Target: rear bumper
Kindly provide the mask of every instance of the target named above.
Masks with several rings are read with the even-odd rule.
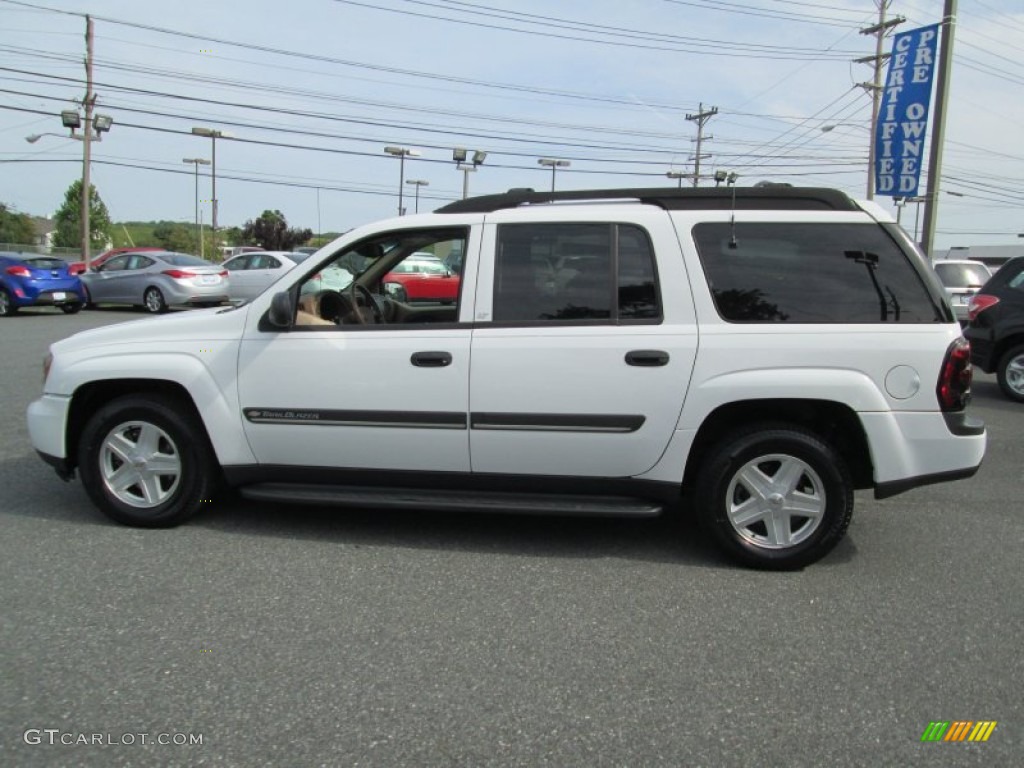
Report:
[[[995,345],[991,329],[973,327],[969,325],[964,331],[964,335],[971,346],[971,363],[985,373],[993,373],[998,362],[994,359]]]
[[[84,303],[84,297],[80,285],[64,287],[57,285],[36,286],[23,284],[18,287],[22,295],[12,294],[14,302],[19,306],[57,306],[72,303]]]
[[[982,462],[988,438],[983,422],[961,414],[947,415],[937,412],[890,413],[861,413],[860,417],[868,438],[874,472],[874,488],[876,498],[885,498],[920,486],[970,477],[976,473]]]

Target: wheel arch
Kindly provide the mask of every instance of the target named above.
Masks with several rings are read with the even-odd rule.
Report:
[[[78,463],[78,442],[87,421],[99,409],[114,399],[126,395],[155,394],[179,403],[202,430],[210,444],[213,454],[221,465],[229,463],[250,463],[254,460],[241,429],[240,418],[234,408],[217,392],[215,383],[209,380],[203,385],[203,377],[193,376],[188,380],[192,388],[175,379],[156,377],[131,377],[88,380],[76,387],[71,397],[64,438],[68,469],[76,467]]]
[[[727,434],[746,426],[758,423],[793,424],[816,434],[833,446],[846,462],[856,489],[873,488],[873,465],[867,436],[855,410],[842,403],[824,400],[779,398],[731,402],[718,406],[701,424],[690,447],[683,478],[683,488],[692,488],[701,467],[714,445]]]
[[[994,347],[992,358],[992,362],[994,369],[998,367],[1005,353],[1016,346],[1024,344],[1024,328],[1017,328],[1005,335],[1004,335]]]

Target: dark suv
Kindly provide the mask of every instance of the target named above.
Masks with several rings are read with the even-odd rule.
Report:
[[[999,385],[1006,396],[1018,402],[1024,402],[1024,257],[1018,257],[1006,263],[969,301],[968,322],[965,335],[971,344],[973,365],[988,373],[996,372]]]

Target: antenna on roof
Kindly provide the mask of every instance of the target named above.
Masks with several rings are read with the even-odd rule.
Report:
[[[737,249],[738,243],[735,232],[736,187],[736,181],[739,175],[734,172],[730,172],[725,178],[727,185],[732,187],[731,204],[730,229],[730,239],[728,245],[729,249]]]

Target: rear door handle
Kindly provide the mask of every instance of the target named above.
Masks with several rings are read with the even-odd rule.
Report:
[[[452,354],[442,351],[425,351],[414,353],[411,357],[411,364],[418,367],[445,367],[451,364],[452,360]]]
[[[631,366],[651,367],[664,366],[668,364],[670,357],[668,353],[660,350],[636,350],[628,352],[625,356],[625,362]]]

